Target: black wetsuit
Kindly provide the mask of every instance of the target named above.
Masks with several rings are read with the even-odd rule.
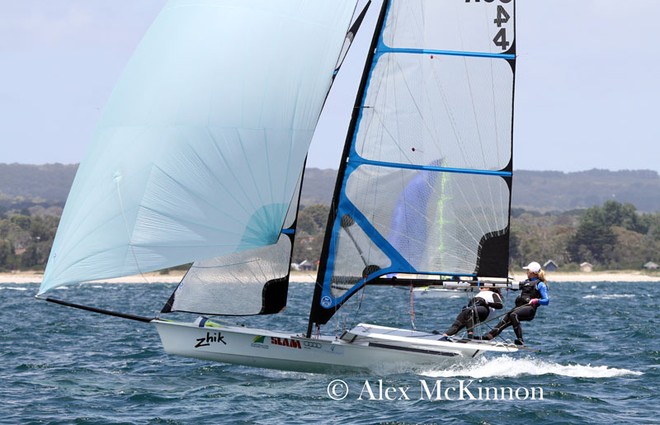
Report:
[[[523,337],[522,328],[519,322],[526,321],[530,321],[534,319],[539,304],[529,305],[530,299],[546,299],[538,289],[538,284],[542,282],[537,278],[533,279],[529,279],[521,283],[519,287],[522,292],[516,299],[516,307],[506,313],[502,319],[488,334],[484,339],[493,339],[509,326],[513,326],[515,334],[517,339],[517,343],[523,343]]]
[[[478,296],[473,297],[457,316],[454,322],[445,332],[446,335],[450,336],[454,335],[464,328],[467,328],[468,335],[472,335],[475,325],[485,320],[491,312],[491,308],[499,309],[503,307],[502,299],[498,293],[492,293],[493,301],[491,304],[485,299]]]

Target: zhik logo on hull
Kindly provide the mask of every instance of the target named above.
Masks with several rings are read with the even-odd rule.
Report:
[[[207,332],[205,337],[200,338],[196,339],[197,343],[194,347],[197,348],[209,346],[213,343],[221,343],[227,346],[227,344],[224,340],[224,336],[222,336],[221,332]]]

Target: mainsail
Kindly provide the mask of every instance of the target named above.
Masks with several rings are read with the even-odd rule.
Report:
[[[392,0],[384,2],[354,113],[340,167],[310,318],[309,336],[312,324],[324,324],[348,298],[369,281],[396,278],[396,274],[419,275],[507,277],[512,164],[512,133],[515,48],[513,0],[478,1],[434,0]]]
[[[39,293],[70,283],[125,276],[278,245],[310,143],[355,6],[354,0],[281,0],[170,0],[140,43],[107,104],[91,146],[78,171],[61,220]]]

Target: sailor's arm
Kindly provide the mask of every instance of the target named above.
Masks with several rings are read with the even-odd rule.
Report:
[[[547,285],[543,282],[542,282],[538,284],[537,288],[541,294],[541,298],[539,300],[539,304],[544,305],[548,305],[549,303],[549,298],[548,294]]]

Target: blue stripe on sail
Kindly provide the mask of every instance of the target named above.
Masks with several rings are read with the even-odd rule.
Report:
[[[336,246],[341,228],[341,220],[344,215],[349,215],[360,229],[391,261],[391,266],[386,268],[380,269],[374,274],[381,275],[392,273],[417,273],[416,269],[412,266],[392,244],[380,233],[354,204],[347,197],[345,191],[342,190],[339,197],[338,208],[333,227],[328,258],[327,263],[334,266],[325,270],[324,283],[321,297],[326,299],[325,308],[331,308],[342,303],[347,299],[364,284],[364,277],[358,281],[347,291],[342,295],[336,298],[332,295],[330,286],[334,270]],[[352,172],[361,164],[357,163],[349,163],[344,178],[347,181]]]
[[[462,168],[421,165],[398,163],[392,163],[388,162],[367,160],[362,158],[355,150],[351,153],[354,155],[350,160],[356,164],[369,165],[384,167],[401,169],[424,170],[438,171],[455,173],[485,175],[493,175],[505,177],[512,177],[512,172],[508,171]]]
[[[377,50],[377,55],[381,55],[387,53],[414,54],[421,54],[455,56],[475,57],[492,58],[510,60],[515,59],[515,54],[506,54],[483,52],[457,51],[447,50],[424,49],[408,48],[391,48],[384,44],[380,44]]]
[[[415,272],[416,270],[386,238],[377,231],[371,223],[346,196],[344,192],[341,195],[340,209],[338,209],[338,216],[340,220],[343,214],[350,214],[350,216],[360,228],[371,240],[392,262],[402,272]]]

